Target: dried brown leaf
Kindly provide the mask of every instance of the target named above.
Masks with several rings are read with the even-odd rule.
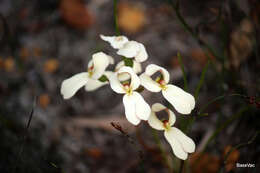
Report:
[[[126,32],[131,33],[135,33],[139,31],[144,27],[146,19],[145,13],[143,9],[139,6],[133,4],[127,3],[120,3],[118,6],[118,24],[120,28]]]
[[[81,0],[61,0],[60,6],[59,11],[60,9],[61,16],[66,23],[70,26],[76,29],[81,30],[85,30],[89,28],[93,23],[94,22],[94,18],[85,5]]]

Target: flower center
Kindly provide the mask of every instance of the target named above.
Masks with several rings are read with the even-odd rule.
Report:
[[[127,95],[130,96],[128,95],[132,95],[133,91],[131,87],[130,88],[130,84],[127,82],[128,83],[123,83],[124,90],[125,90]]]
[[[87,71],[88,71],[89,77],[91,77],[93,75],[94,65],[90,66],[92,67],[89,67]]]
[[[165,129],[166,130],[170,130],[171,127],[168,120],[163,120],[162,123],[163,121],[163,125]]]
[[[123,37],[122,36],[118,36],[117,38],[116,36],[116,41],[122,41],[123,39]]]
[[[161,78],[155,81],[161,85],[159,86],[163,89],[161,90],[166,90],[167,86],[166,88],[166,82],[162,79]]]

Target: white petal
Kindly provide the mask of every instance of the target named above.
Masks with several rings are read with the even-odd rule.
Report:
[[[157,130],[164,130],[165,129],[162,121],[158,119],[158,118],[155,113],[155,112],[152,111],[150,116],[148,120],[148,124],[153,128]]]
[[[142,70],[141,63],[139,63],[134,60],[133,61],[133,69],[136,74],[140,73]],[[121,67],[125,66],[124,61],[121,61],[116,65],[115,70],[116,71],[118,71]]]
[[[111,71],[105,71],[104,74],[109,80],[109,77],[113,74],[115,73]]]
[[[144,73],[140,75],[140,77],[141,85],[148,90],[152,92],[160,92],[161,90],[161,89],[160,85],[156,82],[149,76]]]
[[[126,81],[130,79],[130,75],[127,73],[121,73],[118,75],[118,79],[121,81]]]
[[[140,73],[142,70],[141,64],[137,62],[134,60],[133,63],[133,69],[136,74]],[[123,74],[119,74],[119,80],[121,81],[125,81],[130,79],[130,75],[129,75],[125,73],[121,73]],[[117,65],[116,64],[115,71],[118,71],[121,67],[125,66],[124,63],[124,61],[120,61]]]
[[[155,112],[159,112],[163,110],[167,109],[165,106],[159,103],[156,103],[152,105],[152,111]]]
[[[140,85],[140,80],[139,78],[135,73],[131,67],[123,66],[123,67],[119,69],[118,74],[123,73],[129,73],[129,74],[131,77],[131,81],[130,86],[132,89],[133,90],[137,89]]]
[[[128,38],[124,36],[108,36],[100,35],[101,39],[110,43],[110,44],[114,49],[118,49],[122,48],[124,44],[128,42]]]
[[[68,99],[72,97],[77,91],[87,83],[89,78],[88,79],[88,74],[87,72],[83,72],[78,74],[77,74],[63,81],[61,87],[61,94],[62,94],[64,99]]]
[[[185,160],[186,160],[188,155],[183,149],[181,145],[177,139],[176,139],[172,130],[172,129],[165,131],[164,134],[165,137],[171,146],[172,149],[174,154],[180,159]]]
[[[120,61],[120,63],[119,61],[115,67],[115,71],[117,72],[121,67],[125,66],[124,63],[124,61]]]
[[[113,88],[111,89],[117,93],[121,93],[120,94],[126,93],[123,86],[120,82],[118,78],[118,73],[112,73],[114,74],[109,74],[111,75],[107,76],[109,80],[111,88]]]
[[[164,81],[167,83],[168,83],[170,78],[169,76],[169,72],[164,68],[154,64],[151,64],[147,66],[145,71],[145,75],[146,74],[149,76],[151,76],[155,73],[159,71],[162,73]]]
[[[139,43],[139,47],[140,47],[139,51],[135,57],[135,60],[138,62],[144,62],[146,59],[147,61],[148,55],[145,48],[143,44]]]
[[[135,99],[133,95],[127,96],[129,95],[124,95],[123,100],[124,107],[125,109],[125,113],[127,120],[131,123],[135,125],[138,125],[139,124],[141,120],[136,116],[135,100]]]
[[[100,52],[93,54],[92,58],[93,60],[93,65],[94,65],[92,78],[94,79],[98,79],[99,78],[104,74],[105,70],[110,63],[110,57],[104,53],[103,52]]]
[[[109,64],[114,64],[114,58],[111,56],[107,55],[107,56],[109,60]]]
[[[90,67],[93,66],[93,59],[91,59],[88,63],[88,68],[92,68]]]
[[[184,151],[188,153],[193,153],[195,150],[195,144],[193,140],[187,136],[181,131],[178,129],[174,127],[172,127],[171,131],[173,132],[170,132],[174,135],[181,144]]]
[[[148,120],[149,116],[150,116],[151,110],[150,106],[146,103],[142,96],[137,92],[133,92],[133,95],[135,99],[136,115],[136,116],[142,120]]]
[[[133,69],[136,74],[138,74],[142,72],[142,68],[141,63],[138,62],[134,60],[133,63]]]
[[[169,109],[163,105],[159,103],[156,103],[152,105],[152,111],[156,113],[157,112],[161,112],[159,111],[165,110],[168,114],[169,118],[168,122],[169,121],[170,126],[171,126],[175,123],[176,119],[176,117],[174,113]]]
[[[123,56],[127,58],[131,58],[135,57],[138,53],[140,49],[140,46],[138,42],[134,41],[130,41],[126,43],[125,43],[123,47],[117,51],[117,54]]]
[[[182,114],[190,114],[195,105],[195,101],[194,97],[180,88],[176,86],[172,85],[166,85],[167,89],[162,91],[162,93],[165,99],[170,102],[177,111]]]
[[[109,83],[107,82],[102,82],[98,80],[92,79],[90,78],[86,85],[85,86],[85,90],[88,91],[93,91]]]

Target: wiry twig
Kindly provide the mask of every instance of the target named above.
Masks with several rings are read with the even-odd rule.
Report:
[[[36,106],[37,96],[36,98],[35,96],[34,101],[31,111],[29,115],[29,119],[26,126],[26,130],[25,128],[26,131],[22,138],[22,144],[20,148],[16,162],[14,165],[13,170],[12,172],[14,173],[15,172],[18,165],[19,160],[21,160],[21,158],[24,148],[26,139],[28,135],[29,129],[31,122],[33,116],[34,110]]]
[[[193,38],[201,45],[203,50],[209,61],[211,61],[211,59],[208,53],[206,52],[208,51],[215,57],[219,59],[222,59],[214,50],[209,44],[204,41],[199,37],[198,33],[194,32],[192,28],[191,28],[183,17],[180,12],[179,5],[179,0],[175,3],[172,0],[168,0],[169,3],[174,10],[178,20],[181,25],[186,32],[190,33]]]
[[[157,146],[159,149],[161,153],[161,155],[166,165],[170,172],[171,172],[171,167],[169,161],[168,163],[167,155],[165,151],[162,146],[158,136],[158,132],[154,129],[152,129],[152,134],[155,141],[157,145]]]
[[[138,155],[140,159],[141,172],[145,172],[144,169],[144,154],[142,150],[140,148],[136,143],[133,138],[129,135],[128,134],[122,127],[119,123],[111,122],[110,124],[117,130],[127,138],[127,139],[130,143],[131,144],[136,148],[137,148],[138,152]]]
[[[224,171],[224,167],[226,163],[227,165],[227,160],[230,154],[235,150],[237,150],[248,145],[252,144],[258,135],[260,131],[258,131],[252,136],[254,137],[251,137],[249,141],[239,144],[229,150],[225,155],[223,159],[222,166],[219,172],[221,173]]]

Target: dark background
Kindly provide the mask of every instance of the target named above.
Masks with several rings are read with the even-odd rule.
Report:
[[[138,127],[134,127],[125,120],[122,96],[113,92],[109,86],[103,87],[94,92],[86,92],[83,88],[71,99],[63,100],[60,91],[61,82],[74,74],[85,71],[92,54],[98,51],[103,51],[115,57],[116,61],[121,60],[115,56],[115,51],[99,38],[100,34],[115,35],[114,14],[114,5],[112,0],[4,0],[0,0],[0,148],[0,172],[38,173],[47,172],[86,173],[90,172],[97,173],[147,172],[152,173],[178,171],[181,162],[172,161],[173,155],[161,132],[159,138],[166,157],[170,163],[170,168],[166,165],[149,127],[146,122],[142,122]],[[259,50],[259,17],[260,5],[257,0],[241,0],[211,1],[181,0],[179,11],[191,30],[187,32],[172,7],[167,1],[159,0],[127,1],[119,0],[117,6],[117,13],[120,32],[132,40],[139,41],[145,45],[149,58],[142,66],[152,63],[163,66],[170,72],[172,84],[183,87],[183,76],[176,52],[180,52],[188,83],[188,91],[193,94],[201,78],[201,74],[207,63],[206,52],[211,60],[192,115],[182,116],[176,113],[178,120],[176,126],[183,130],[193,117],[197,117],[188,134],[197,144],[196,154],[190,157],[188,166],[184,168],[184,172],[259,172],[259,133],[259,96],[260,84],[259,71],[260,67]],[[162,101],[166,104],[161,95],[144,91],[142,94],[149,104]],[[219,99],[204,110],[207,116],[198,117],[198,113],[204,105],[215,99]],[[124,135],[111,126],[110,122],[118,122],[130,138]],[[234,163],[254,163],[256,168],[236,168]],[[224,164],[224,156],[231,147],[235,149]],[[207,49],[207,45],[212,46],[213,52]],[[201,156],[195,164],[194,160],[197,156]],[[33,115],[28,128],[26,128],[31,116]],[[213,137],[205,146],[211,135]]]

